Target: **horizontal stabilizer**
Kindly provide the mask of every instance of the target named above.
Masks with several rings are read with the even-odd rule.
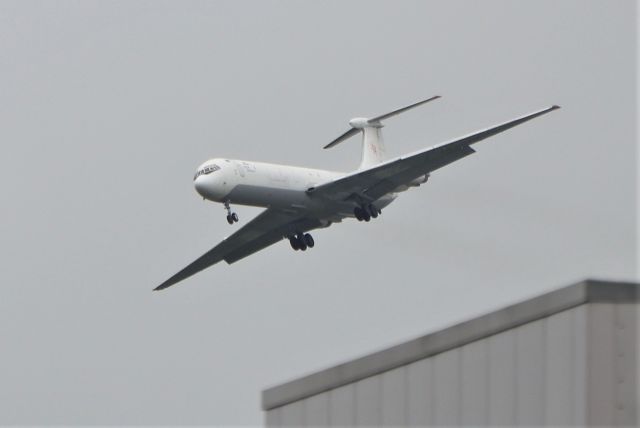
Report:
[[[373,123],[399,114],[426,103],[437,99],[442,97],[437,95],[430,98],[418,102],[413,104],[396,110],[376,117],[369,119],[368,122]]]
[[[380,121],[402,113],[416,107],[431,101],[432,101],[442,97],[438,95],[432,97],[387,113],[368,119],[354,119],[350,122],[351,128],[325,146],[324,149],[328,149],[357,134],[365,127],[382,127]]]
[[[357,134],[361,131],[361,129],[353,128],[352,128],[347,131],[325,146],[324,149],[326,149],[330,148],[351,137]]]

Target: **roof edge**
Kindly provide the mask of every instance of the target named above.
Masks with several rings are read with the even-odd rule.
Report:
[[[267,389],[262,392],[262,410],[269,410],[399,367],[507,330],[554,314],[588,302],[640,302],[640,283],[588,279],[503,308],[452,326],[323,370],[307,375]]]

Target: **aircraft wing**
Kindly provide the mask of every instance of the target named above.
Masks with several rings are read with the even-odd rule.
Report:
[[[177,283],[223,260],[229,264],[233,263],[265,248],[281,240],[286,236],[294,232],[305,232],[321,226],[318,221],[304,216],[304,214],[295,210],[283,210],[272,208],[268,208],[240,229],[203,255],[154,289],[161,290]]]
[[[309,189],[307,193],[312,197],[323,197],[335,200],[346,200],[350,198],[363,199],[372,202],[403,185],[407,185],[413,180],[467,156],[475,152],[471,145],[554,110],[560,107],[555,105],[500,124],[424,150],[385,162],[363,171],[359,171]]]

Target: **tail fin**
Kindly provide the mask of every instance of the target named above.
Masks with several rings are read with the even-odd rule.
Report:
[[[359,169],[366,169],[374,165],[381,163],[387,159],[383,138],[381,130],[382,127],[367,126],[362,128],[363,133],[362,146],[362,155]]]
[[[386,159],[386,152],[383,141],[381,129],[384,125],[380,121],[391,117],[433,100],[441,97],[435,96],[382,115],[371,118],[355,118],[349,121],[350,129],[324,147],[325,149],[330,148],[351,137],[361,132],[363,135],[361,163],[359,169],[365,169],[382,162]]]

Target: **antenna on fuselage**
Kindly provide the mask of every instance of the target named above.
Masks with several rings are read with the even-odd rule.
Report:
[[[372,166],[380,163],[386,160],[386,151],[382,136],[381,129],[384,125],[380,121],[404,112],[421,105],[439,98],[441,96],[434,96],[429,98],[399,109],[371,118],[354,118],[349,121],[350,129],[324,147],[324,149],[330,148],[361,132],[363,133],[362,146],[362,156],[359,170],[366,169]]]

